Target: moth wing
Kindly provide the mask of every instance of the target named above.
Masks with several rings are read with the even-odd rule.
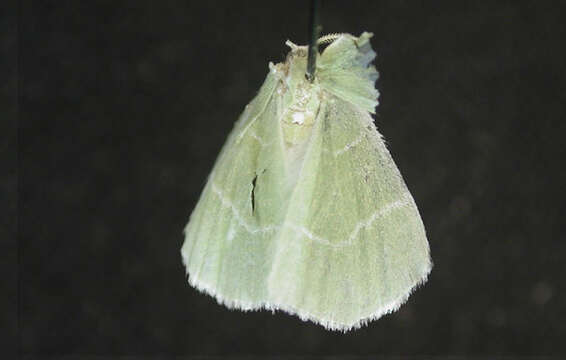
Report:
[[[281,194],[276,191],[282,178],[283,164],[279,133],[277,119],[277,103],[273,95],[277,80],[270,73],[256,97],[246,108],[228,138],[216,162],[205,187],[185,229],[185,240],[181,251],[191,285],[215,297],[219,302],[231,307],[250,309],[258,307],[267,297],[266,276],[269,272],[270,265],[269,258],[271,239],[281,222],[278,208],[272,204],[282,204]],[[254,204],[254,197],[261,190],[262,203]]]
[[[425,281],[431,267],[428,243],[417,207],[373,122],[367,111],[340,98],[331,96],[324,109],[320,111],[300,178],[290,201],[287,218],[276,243],[274,262],[269,278],[269,289],[273,302],[305,319],[314,321],[328,328],[346,331],[397,309],[407,298],[416,285]]]
[[[359,37],[355,37],[349,34],[343,34],[323,51],[317,64],[317,76],[321,87],[330,93],[344,100],[357,105],[371,113],[375,113],[375,108],[378,104],[379,93],[374,85],[379,75],[375,67],[371,63],[376,55],[369,41],[373,34],[365,32]]]

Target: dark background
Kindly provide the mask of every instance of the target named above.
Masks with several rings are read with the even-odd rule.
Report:
[[[435,266],[427,284],[416,291],[399,311],[349,334],[334,333],[282,313],[230,311],[187,285],[181,259],[182,232],[214,161],[237,116],[259,88],[268,70],[268,61],[281,62],[286,54],[285,39],[305,45],[309,3],[301,1],[22,1],[19,5],[19,47],[18,218],[20,306],[19,337],[23,355],[97,354],[102,355],[352,354],[411,355],[566,355],[566,301],[564,296],[566,272],[565,186],[566,56],[565,1],[325,1],[322,13],[323,33],[371,31],[381,78],[376,85],[382,94],[376,122],[420,209],[427,231]],[[13,113],[15,106],[5,105],[5,113]]]

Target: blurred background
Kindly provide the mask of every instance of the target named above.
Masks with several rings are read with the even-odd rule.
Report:
[[[230,311],[188,285],[181,261],[182,230],[200,194],[212,165],[237,117],[262,84],[269,61],[282,62],[287,52],[285,40],[307,44],[308,3],[304,1],[22,1],[19,6],[18,84],[20,93],[18,143],[18,218],[20,307],[19,336],[22,353],[31,357],[71,354],[126,355],[371,355],[531,355],[566,356],[566,264],[566,179],[565,160],[566,110],[565,1],[324,1],[321,16],[324,33],[373,31],[372,45],[378,54],[380,104],[375,121],[422,213],[435,266],[426,285],[418,289],[400,310],[349,334],[335,333],[283,313]],[[15,178],[12,172],[5,183],[5,189],[13,189]],[[14,17],[2,21],[14,33]],[[14,42],[5,35],[3,45],[14,50]],[[12,94],[16,83],[15,70],[9,78]],[[5,104],[5,114],[14,114],[15,107]]]

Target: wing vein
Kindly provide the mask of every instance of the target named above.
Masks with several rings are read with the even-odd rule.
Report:
[[[389,215],[393,211],[401,208],[410,204],[408,196],[390,203],[373,213],[367,220],[358,222],[356,226],[347,239],[343,241],[334,244],[330,241],[315,234],[306,228],[287,221],[281,225],[270,225],[263,227],[256,227],[248,223],[239,212],[234,204],[227,198],[224,195],[217,185],[212,183],[212,192],[218,196],[223,206],[231,209],[234,217],[240,226],[244,228],[248,232],[252,234],[260,232],[268,232],[278,230],[283,227],[289,228],[295,231],[300,232],[310,240],[314,242],[334,248],[340,248],[352,245],[358,234],[362,229],[369,226],[379,218]]]

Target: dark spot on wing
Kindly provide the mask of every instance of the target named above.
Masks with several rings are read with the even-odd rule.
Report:
[[[258,175],[256,174],[253,179],[252,182],[251,200],[252,214],[254,213],[255,209],[255,191],[256,183]]]

